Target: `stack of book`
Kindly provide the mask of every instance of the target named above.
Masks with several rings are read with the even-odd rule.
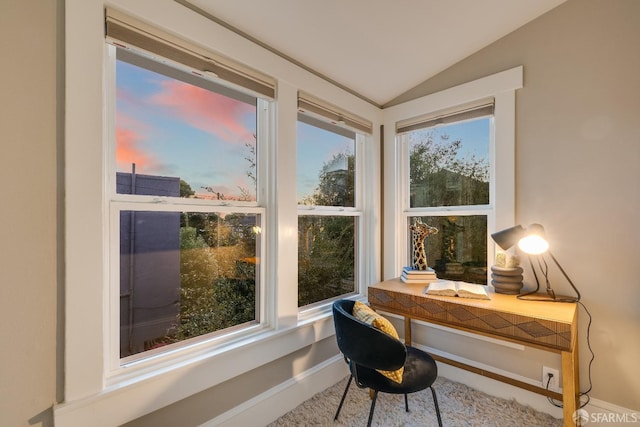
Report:
[[[425,284],[430,282],[437,281],[438,279],[434,270],[430,268],[426,270],[418,270],[408,266],[403,268],[401,276],[401,280],[405,283]]]

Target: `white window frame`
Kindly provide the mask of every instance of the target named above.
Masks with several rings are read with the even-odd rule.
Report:
[[[489,185],[490,189],[489,194],[490,199],[488,204],[478,205],[448,206],[422,207],[410,207],[410,181],[409,142],[408,133],[396,135],[396,140],[399,153],[398,157],[400,174],[404,177],[400,184],[400,195],[403,205],[401,214],[405,232],[408,228],[410,218],[429,216],[435,217],[448,216],[485,216],[487,220],[487,230],[489,230],[489,225],[495,222],[495,207],[493,190],[495,189],[494,167],[495,137],[494,117],[490,116],[490,137],[488,158],[489,156],[490,180]],[[400,240],[398,254],[404,258],[404,265],[410,265],[408,232],[403,234],[404,240]],[[489,264],[490,245],[488,240],[487,247],[487,267]]]
[[[355,190],[354,207],[297,205],[297,216],[341,216],[357,218],[357,224],[354,241],[355,263],[354,279],[355,283],[354,292],[334,298],[331,301],[344,297],[354,297],[363,296],[366,292],[364,283],[366,275],[364,258],[362,249],[366,240],[364,231],[366,226],[363,213],[363,189],[364,177],[366,152],[366,144],[371,142],[371,137],[357,130],[351,129],[355,134],[354,146],[355,164],[355,173],[354,182]],[[321,313],[327,313],[330,309],[330,301],[298,307],[300,320],[311,318]]]
[[[383,256],[383,275],[386,280],[399,275],[408,258],[408,243],[407,220],[408,216],[441,214],[460,215],[469,215],[475,212],[487,215],[487,233],[514,225],[515,215],[515,91],[522,87],[523,68],[520,66],[385,109],[385,141],[392,141],[384,146],[384,175],[391,178],[384,182],[384,242],[393,242],[393,250],[385,250]],[[472,207],[447,207],[436,209],[413,208],[408,210],[408,149],[403,137],[398,137],[395,131],[397,123],[416,117],[425,116],[483,100],[488,98],[494,98],[493,137],[490,146],[490,189],[491,199],[488,208]],[[487,237],[487,261],[489,266],[494,258],[493,246]]]
[[[218,212],[259,214],[261,219],[260,229],[266,229],[267,210],[265,206],[266,195],[265,190],[269,177],[264,174],[267,164],[265,153],[269,153],[269,128],[268,117],[272,102],[258,97],[256,105],[257,127],[256,152],[261,154],[256,157],[258,176],[255,202],[231,202],[148,195],[138,195],[120,194],[116,192],[116,145],[115,134],[116,100],[116,75],[117,47],[106,42],[104,59],[105,69],[106,128],[108,137],[105,144],[107,152],[105,204],[109,211],[109,219],[106,224],[108,237],[109,293],[109,309],[105,313],[107,357],[105,371],[108,384],[116,384],[126,378],[137,375],[138,371],[151,367],[160,360],[182,359],[182,354],[192,352],[184,350],[206,346],[220,346],[259,333],[270,325],[264,320],[270,317],[263,312],[269,309],[264,302],[267,291],[265,275],[269,255],[266,251],[265,239],[260,238],[262,261],[259,265],[261,281],[256,292],[256,302],[259,308],[255,319],[257,323],[227,331],[225,330],[196,337],[174,345],[169,349],[162,351],[143,352],[124,358],[120,358],[120,307],[120,274],[119,263],[120,211],[195,212]],[[190,72],[185,66],[184,71]]]

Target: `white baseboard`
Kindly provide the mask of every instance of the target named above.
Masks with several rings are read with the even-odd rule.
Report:
[[[314,395],[333,385],[348,375],[348,369],[341,354],[300,374],[203,424],[201,427],[261,427],[275,420]],[[439,376],[461,383],[494,396],[506,399],[513,399],[538,411],[547,413],[556,418],[563,418],[562,409],[554,406],[544,396],[443,363],[438,363]],[[607,402],[592,398],[584,409],[589,418],[588,427],[606,427],[628,423],[640,423],[640,412],[621,407]],[[510,374],[514,379],[523,380],[518,375]],[[446,354],[445,356],[455,360],[457,356]],[[501,370],[502,375],[509,374]]]
[[[201,425],[201,427],[236,427],[261,427],[275,420],[318,393],[335,384],[350,373],[342,355],[338,355],[296,376]]]

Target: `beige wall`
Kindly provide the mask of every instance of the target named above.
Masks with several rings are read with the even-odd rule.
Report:
[[[640,249],[640,232],[637,225],[640,209],[640,4],[637,0],[570,0],[562,5],[392,101],[392,105],[519,65],[524,65],[524,88],[517,92],[516,155],[516,218],[519,223],[539,222],[544,225],[554,253],[582,293],[582,300],[592,314],[591,341],[596,357],[592,370],[593,386],[592,397],[633,410],[640,409],[640,290],[637,268]],[[586,316],[581,309],[581,373],[583,388],[587,383],[588,351],[586,347]],[[570,292],[562,278],[555,274],[553,283],[557,291]],[[510,361],[495,360],[497,366]]]
[[[0,44],[3,57],[0,68],[0,123],[2,151],[0,158],[0,180],[3,184],[2,208],[0,214],[0,306],[3,317],[1,329],[0,372],[0,423],[4,426],[52,426],[51,407],[60,395],[61,385],[57,380],[58,355],[56,346],[58,329],[57,308],[61,273],[58,238],[60,210],[58,147],[62,142],[61,111],[60,84],[62,76],[58,68],[62,60],[58,32],[63,30],[61,23],[62,1],[40,0],[2,0],[0,7]]]
[[[640,75],[640,29],[634,19],[640,15],[640,1],[569,0],[566,4],[547,14],[394,100],[392,105],[519,65],[524,65],[525,87],[517,93],[516,213],[519,223],[541,222],[545,225],[555,253],[583,294],[583,301],[594,317],[591,333],[592,345],[597,357],[593,367],[592,397],[630,409],[640,409],[640,370],[635,363],[640,357],[640,291],[632,267],[635,253],[639,253],[640,233],[633,229],[634,210],[640,209],[640,192],[633,187],[640,181],[637,165],[640,161],[640,126],[631,117],[640,113],[639,86],[636,76]],[[286,379],[290,371],[288,357],[132,422],[132,426],[146,426],[168,417],[185,417],[212,402],[221,391],[236,395],[238,403],[267,389],[261,383],[274,385]],[[441,349],[538,380],[540,364],[558,365],[559,357],[536,350],[520,351],[500,348],[501,360],[494,346],[466,338],[431,332],[424,342],[443,342]],[[581,355],[582,383],[586,388],[589,354],[586,345],[586,315],[581,311]],[[556,289],[569,293],[560,277],[554,277]],[[209,418],[222,410],[208,407]],[[618,288],[619,296],[612,296],[611,286]],[[327,349],[334,348],[332,342],[322,342]]]
[[[525,87],[517,94],[517,219],[524,224],[538,220],[546,226],[553,249],[582,292],[584,302],[595,317],[590,333],[596,358],[593,368],[593,397],[631,409],[640,409],[640,293],[635,266],[640,247],[640,233],[634,224],[640,209],[639,173],[640,153],[640,48],[640,2],[633,0],[572,0],[398,98],[397,103],[521,64],[525,71]],[[5,191],[0,218],[0,303],[4,314],[0,358],[0,412],[3,426],[52,426],[50,407],[62,397],[62,318],[59,301],[62,292],[61,161],[63,151],[61,81],[63,0],[2,0],[0,18],[3,59],[0,69],[2,148],[0,172]],[[203,409],[205,417],[186,418],[198,423],[273,385],[336,353],[334,341],[327,340],[138,420],[131,425],[151,425],[159,419],[177,419]],[[223,392],[232,397],[223,408],[209,409],[209,403]],[[581,345],[582,381],[586,384],[588,354],[583,337]],[[262,383],[254,393],[246,391]],[[559,278],[556,286],[564,290]]]

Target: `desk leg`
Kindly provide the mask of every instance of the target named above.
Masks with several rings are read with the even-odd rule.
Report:
[[[405,316],[404,323],[405,342],[405,346],[406,345],[410,346],[412,341],[411,337],[412,333],[411,328],[411,319],[409,316]]]
[[[573,419],[574,412],[579,408],[579,363],[578,356],[579,350],[577,338],[572,351],[568,351],[562,352],[562,372],[563,378],[562,382],[563,390],[563,408],[564,426],[575,426]]]

